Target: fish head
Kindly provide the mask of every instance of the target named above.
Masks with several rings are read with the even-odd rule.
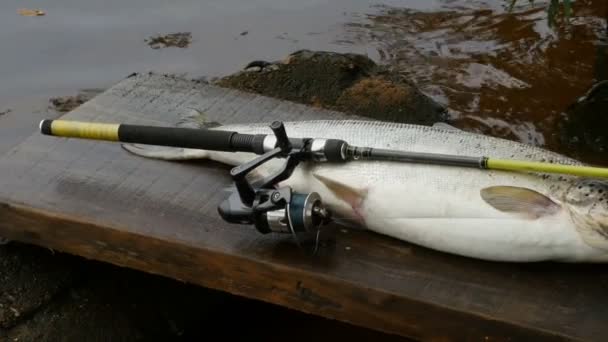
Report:
[[[583,179],[573,184],[568,190],[565,195],[564,201],[568,208],[580,234],[587,243],[594,247],[608,250],[608,181],[592,179]]]

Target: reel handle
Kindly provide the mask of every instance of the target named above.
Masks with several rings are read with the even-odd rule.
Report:
[[[279,121],[274,121],[270,126],[276,138],[276,147],[280,148],[283,154],[286,155],[291,151],[292,145],[288,137],[283,123]]]

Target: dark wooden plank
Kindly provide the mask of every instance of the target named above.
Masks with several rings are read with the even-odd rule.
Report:
[[[549,264],[518,265],[483,262],[435,252],[371,233],[335,231],[333,240],[314,258],[301,255],[288,236],[260,235],[251,228],[225,224],[217,214],[217,205],[227,194],[223,189],[229,184],[228,167],[213,162],[171,163],[132,157],[113,143],[56,138],[35,134],[0,158],[0,234],[11,238],[198,284],[383,331],[421,339],[488,340],[602,340],[607,333],[608,274],[604,265],[573,265]],[[319,118],[340,118],[344,115],[160,75],[139,75],[126,79],[63,118],[77,120],[171,125],[177,122],[179,113],[189,107],[205,111],[210,119],[224,123]]]

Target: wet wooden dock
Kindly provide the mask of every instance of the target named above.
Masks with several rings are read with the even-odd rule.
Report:
[[[175,163],[139,158],[127,153],[116,143],[59,138],[40,135],[33,126],[33,134],[0,157],[0,234],[9,238],[201,285],[369,328],[422,340],[572,340],[603,341],[608,334],[608,269],[605,265],[532,264],[520,265],[483,262],[435,252],[372,233],[337,231],[316,257],[303,255],[288,236],[262,235],[250,227],[226,224],[217,214],[217,205],[228,195],[223,189],[229,185],[228,167],[213,162]],[[180,112],[193,108],[206,112],[210,120],[226,123],[258,121],[340,118],[342,114],[170,77],[148,74],[131,76],[62,118],[71,120],[162,125],[175,125]]]

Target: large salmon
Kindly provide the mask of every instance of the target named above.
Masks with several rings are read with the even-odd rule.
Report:
[[[520,262],[552,260],[567,262],[608,262],[608,182],[562,175],[480,170],[469,168],[383,161],[354,161],[344,164],[300,164],[289,179],[281,183],[301,192],[318,192],[335,216],[354,222],[372,231],[440,251],[486,260]],[[433,127],[370,121],[326,121],[284,122],[289,137],[331,138],[344,140],[351,145],[411,151],[514,159],[583,165],[577,161],[556,153],[525,144],[444,127]],[[232,165],[240,164],[253,158],[253,154],[224,152],[137,145],[124,145],[127,150],[141,156],[168,160],[209,159]],[[213,128],[252,134],[273,134],[267,123],[222,126]],[[285,160],[278,159],[259,169],[263,176],[267,174]]]

